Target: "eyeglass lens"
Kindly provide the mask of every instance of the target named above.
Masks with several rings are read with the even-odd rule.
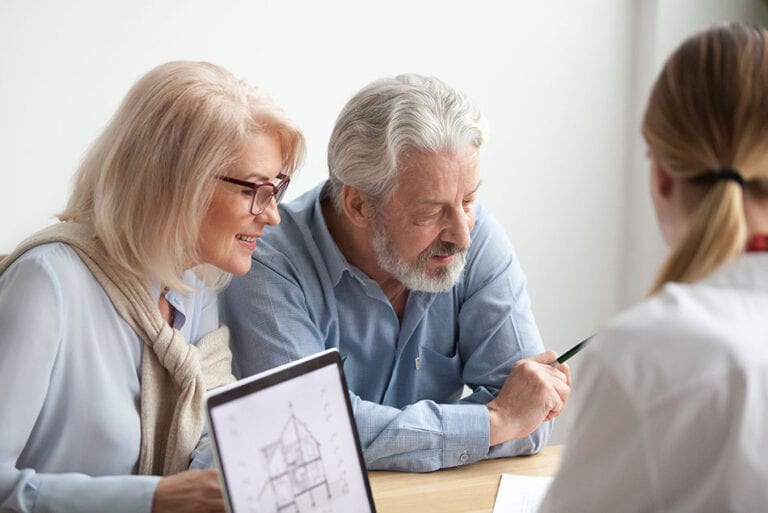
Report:
[[[256,189],[253,197],[252,214],[257,215],[267,208],[273,196],[274,196],[276,204],[280,202],[287,188],[287,182],[282,182],[278,185],[270,184],[264,184]]]
[[[253,209],[254,213],[260,212],[266,208],[271,200],[274,193],[274,187],[267,185],[263,185],[255,190],[253,204]]]

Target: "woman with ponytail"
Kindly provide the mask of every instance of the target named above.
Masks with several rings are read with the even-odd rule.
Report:
[[[714,27],[689,38],[670,56],[652,90],[642,124],[651,164],[651,190],[658,223],[670,251],[647,300],[614,319],[595,338],[583,356],[578,389],[574,393],[575,422],[560,468],[540,512],[764,512],[768,499],[768,279],[768,30],[744,22]]]

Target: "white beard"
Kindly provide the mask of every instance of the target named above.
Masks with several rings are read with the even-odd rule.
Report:
[[[468,248],[463,248],[451,243],[441,243],[430,246],[419,255],[417,261],[412,263],[404,262],[397,257],[392,249],[391,239],[383,225],[377,222],[374,227],[372,245],[379,267],[394,277],[410,290],[434,293],[443,292],[451,289],[460,277],[465,265]],[[430,258],[435,255],[454,255],[454,259],[450,264],[438,268],[434,275],[430,275],[427,265]]]

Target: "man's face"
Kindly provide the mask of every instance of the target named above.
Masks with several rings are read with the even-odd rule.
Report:
[[[479,185],[478,151],[473,145],[461,151],[433,153],[419,152],[408,152],[401,161],[397,184],[390,199],[380,207],[372,222],[372,243],[379,267],[394,277],[409,289],[430,292],[440,292],[450,289],[457,281],[463,269],[470,240],[470,232],[474,224],[474,203]]]

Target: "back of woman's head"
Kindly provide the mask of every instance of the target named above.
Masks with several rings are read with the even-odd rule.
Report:
[[[152,69],[132,87],[108,125],[86,154],[76,176],[73,193],[60,219],[92,225],[110,256],[120,265],[142,278],[151,277],[172,288],[185,289],[178,276],[187,268],[201,264],[198,252],[198,239],[201,224],[211,200],[216,175],[223,174],[239,159],[244,139],[250,135],[263,132],[275,133],[280,139],[286,173],[291,174],[298,166],[304,153],[304,139],[298,128],[263,94],[218,66],[203,62],[170,62]]]
[[[689,219],[686,232],[676,244],[657,278],[654,291],[668,281],[691,282],[701,278],[744,250],[747,234],[747,221],[744,211],[745,194],[764,194],[768,171],[768,30],[745,22],[714,26],[689,38],[668,59],[653,87],[643,121],[643,133],[653,156],[664,170],[674,177],[702,184],[703,198]],[[747,182],[744,188],[735,180],[717,179],[716,173],[735,169]]]

